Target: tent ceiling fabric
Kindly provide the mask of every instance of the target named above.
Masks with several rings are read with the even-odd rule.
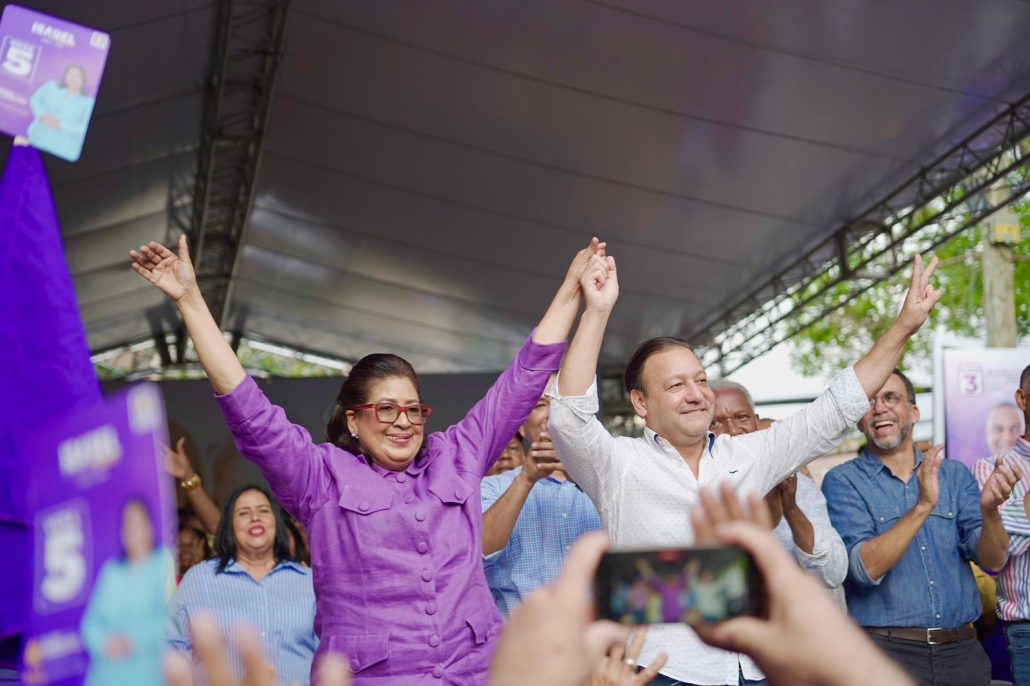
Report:
[[[1016,1],[791,0],[763,4],[742,0],[523,0],[464,2],[292,0],[253,210],[236,275],[227,326],[241,324],[248,335],[348,359],[378,350],[398,351],[425,372],[494,370],[504,367],[545,308],[573,252],[595,235],[607,240],[618,260],[622,292],[602,362],[619,367],[637,341],[656,335],[689,335],[718,309],[738,299],[755,281],[852,218],[1001,109],[1030,92],[1030,4]],[[69,0],[32,5],[113,32],[113,52],[83,157],[77,165],[49,161],[91,344],[96,350],[150,335],[143,312],[161,301],[126,268],[125,251],[146,239],[164,239],[170,230],[169,205],[195,169],[202,95],[216,7],[210,2],[78,3]]]

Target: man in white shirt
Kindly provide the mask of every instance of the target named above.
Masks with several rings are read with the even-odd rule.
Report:
[[[715,436],[709,430],[713,415],[714,398],[701,363],[685,342],[669,338],[654,339],[639,346],[627,365],[625,381],[635,412],[645,420],[646,430],[641,438],[612,437],[597,419],[598,401],[594,377],[605,328],[619,292],[614,259],[594,256],[582,279],[586,308],[562,366],[553,396],[549,426],[552,439],[569,473],[595,503],[615,548],[682,547],[694,542],[689,513],[699,500],[699,487],[732,482],[741,493],[754,492],[763,495],[814,458],[835,448],[841,436],[869,410],[869,399],[878,392],[896,366],[909,338],[917,332],[942,294],[929,284],[938,260],[934,259],[924,272],[921,259],[917,256],[911,286],[896,322],[857,364],[835,376],[826,392],[800,412],[763,431],[739,436]],[[659,652],[668,652],[669,660],[654,684],[738,685],[760,683],[764,676],[746,656],[707,647],[684,625],[665,625],[652,628],[640,662],[647,665]]]

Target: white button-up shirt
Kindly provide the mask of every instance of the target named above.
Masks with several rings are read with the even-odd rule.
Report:
[[[819,488],[812,479],[802,474],[798,474],[795,501],[813,527],[814,539],[813,552],[809,554],[802,550],[794,543],[793,534],[786,518],[782,518],[773,532],[785,547],[792,552],[800,566],[819,580],[830,592],[841,607],[846,611],[846,600],[842,584],[848,572],[848,553],[840,535],[832,525],[829,517],[826,499]]]
[[[809,461],[836,448],[845,431],[856,424],[870,408],[869,400],[852,368],[837,374],[827,391],[801,411],[766,430],[733,437],[709,435],[697,478],[675,448],[649,428],[640,438],[613,437],[596,417],[599,407],[595,382],[582,397],[561,397],[554,383],[548,428],[556,449],[571,477],[594,501],[615,549],[666,548],[690,546],[695,539],[688,513],[699,503],[699,489],[730,481],[742,495],[753,492],[763,495]],[[706,646],[685,624],[654,625],[650,630],[640,662],[648,665],[662,651],[670,657],[662,673],[676,680],[709,685],[738,684],[738,668],[747,679],[763,679],[762,673],[748,657]]]

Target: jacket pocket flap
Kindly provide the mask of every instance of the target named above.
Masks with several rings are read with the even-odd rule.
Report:
[[[390,634],[345,635],[329,635],[328,640],[328,651],[336,654],[347,660],[352,671],[356,673],[385,660],[390,656]]]
[[[349,511],[364,515],[390,508],[393,503],[393,493],[385,490],[359,490],[348,485],[343,487],[338,502],[339,506]]]
[[[467,617],[466,622],[472,630],[473,637],[476,644],[483,644],[490,638],[492,630],[494,626],[492,608],[481,608]]]
[[[428,480],[428,489],[442,501],[451,504],[464,504],[472,492],[472,488],[456,474],[446,473],[436,475]]]

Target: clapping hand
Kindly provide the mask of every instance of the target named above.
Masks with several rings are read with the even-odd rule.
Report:
[[[926,453],[922,462],[917,471],[917,479],[920,490],[920,500],[930,510],[937,506],[940,491],[939,482],[939,473],[943,459],[941,454],[944,445],[938,445]]]
[[[772,527],[776,527],[785,515],[797,509],[796,499],[797,481],[797,474],[788,477],[775,486],[764,498],[766,504],[769,510]]]
[[[1020,475],[1016,473],[1004,463],[1003,457],[997,456],[995,467],[991,474],[985,482],[982,489],[980,503],[981,509],[987,511],[996,510],[1008,500],[1015,486],[1020,479]]]
[[[916,255],[914,262],[912,281],[901,310],[896,322],[905,330],[908,335],[913,335],[923,326],[934,307],[940,300],[942,296],[942,291],[934,289],[930,279],[939,264],[939,259],[935,256],[924,270],[921,255]]]
[[[174,302],[178,302],[192,289],[196,288],[196,277],[187,246],[186,235],[181,235],[178,244],[178,255],[164,246],[152,241],[147,245],[141,246],[138,251],[132,250],[129,254],[133,261],[132,266],[134,271],[164,293]]]
[[[524,462],[522,474],[531,484],[549,476],[555,471],[565,471],[565,467],[560,461],[555,451],[553,443],[548,433],[545,431],[540,433],[539,440],[533,442]]]

